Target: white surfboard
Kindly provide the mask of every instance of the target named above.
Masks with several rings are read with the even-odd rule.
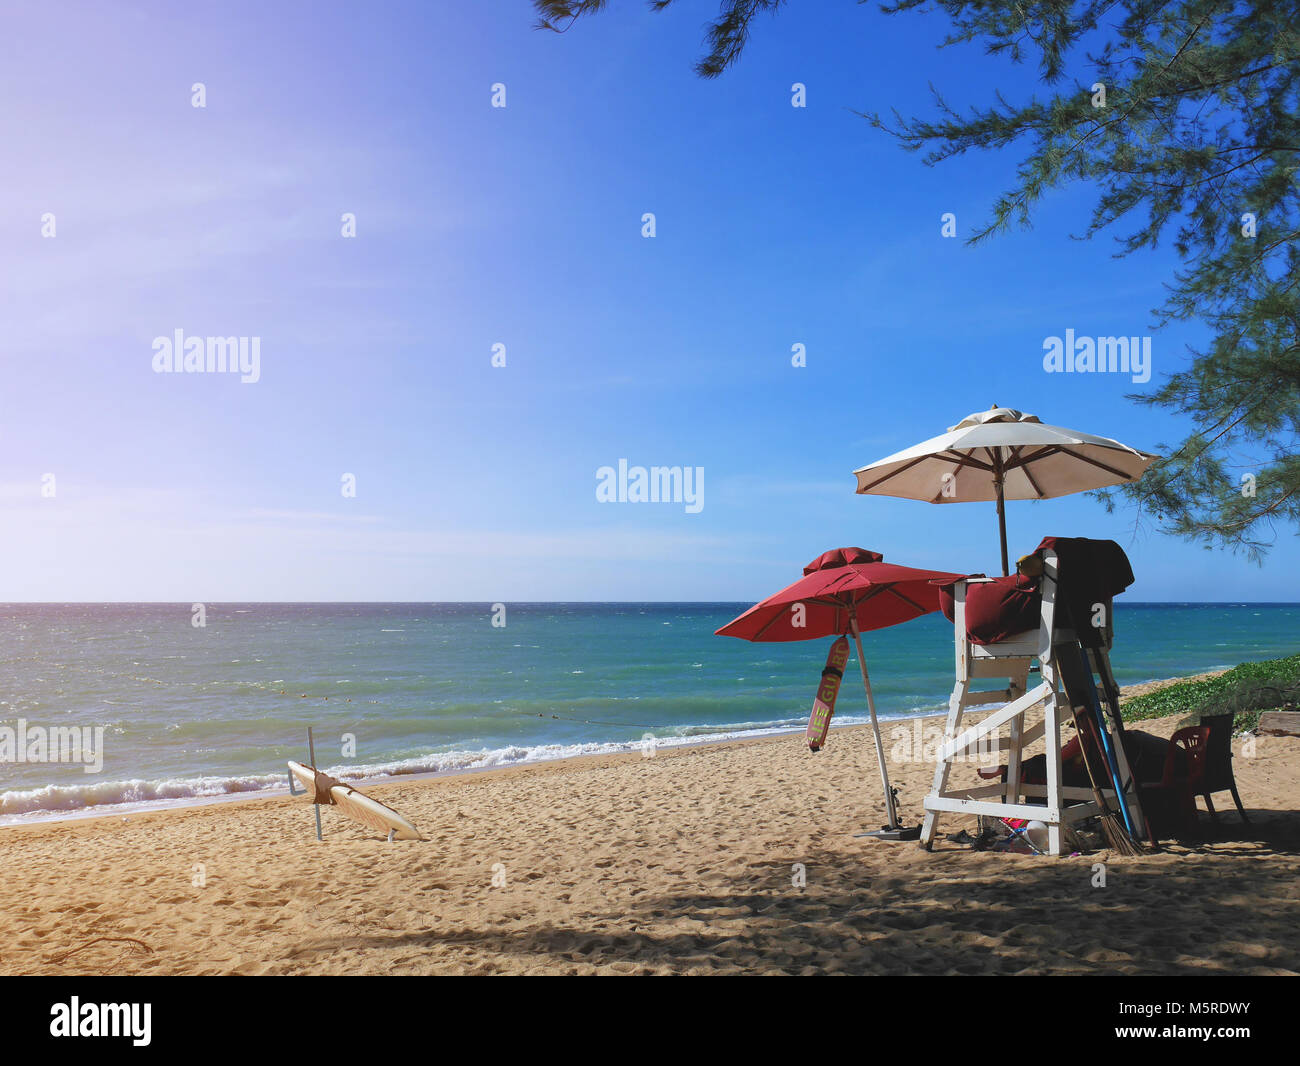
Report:
[[[337,779],[320,774],[322,787],[327,787],[334,804],[342,814],[354,821],[387,835],[391,832],[394,839],[424,840],[414,825],[396,811]],[[290,760],[287,767],[295,780],[306,790],[309,802],[317,802],[317,774],[312,768]]]

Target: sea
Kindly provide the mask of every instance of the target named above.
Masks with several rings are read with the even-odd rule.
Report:
[[[173,806],[287,788],[285,760],[308,761],[308,727],[312,728],[318,767],[350,779],[379,779],[408,774],[450,774],[563,758],[803,731],[830,640],[760,645],[713,634],[749,603],[477,603],[205,604],[138,604],[0,604],[0,824]],[[1186,675],[1300,652],[1300,604],[1120,603],[1116,602],[1113,668],[1121,684]],[[937,613],[862,637],[878,712],[886,720],[943,711],[953,683],[952,627]],[[851,660],[833,724],[844,727],[869,720],[856,664]],[[63,747],[64,761],[50,761],[56,745],[33,742],[74,728],[85,743]]]

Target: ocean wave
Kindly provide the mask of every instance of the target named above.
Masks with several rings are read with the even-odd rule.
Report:
[[[287,772],[278,773],[96,782],[71,786],[55,785],[0,792],[0,824],[11,824],[53,816],[95,815],[178,805],[239,794],[286,790]],[[644,738],[629,741],[558,744],[516,745],[476,750],[460,749],[383,762],[335,765],[322,768],[330,775],[352,782],[375,782],[394,777],[429,774],[451,774],[556,760],[580,756],[621,754],[643,750]],[[655,748],[670,748],[795,731],[802,725],[792,722],[721,727],[695,726],[678,727],[652,734]]]
[[[287,773],[221,777],[171,778],[153,781],[139,779],[97,782],[72,786],[49,785],[32,789],[17,789],[0,792],[0,820],[9,821],[24,815],[82,811],[88,808],[127,805],[144,807],[167,801],[207,798],[246,792],[254,792],[287,786]]]
[[[640,738],[620,741],[588,741],[509,745],[486,749],[456,749],[373,763],[340,764],[322,768],[331,775],[358,784],[411,775],[455,774],[584,756],[624,754],[643,751],[651,737],[656,750],[802,732],[804,717],[722,724],[689,724],[646,729]],[[209,801],[243,793],[285,791],[287,784],[286,771],[152,780],[136,779],[0,791],[0,825],[55,817],[112,814]],[[943,705],[929,705],[899,714],[881,714],[882,726],[941,709]],[[865,714],[837,714],[835,728],[862,725],[870,720]]]

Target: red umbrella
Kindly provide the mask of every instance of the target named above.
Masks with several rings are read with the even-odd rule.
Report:
[[[936,611],[940,606],[938,583],[956,580],[964,575],[886,564],[880,554],[859,548],[841,548],[826,552],[804,568],[805,577],[761,602],[715,632],[719,635],[734,636],[757,642],[784,642],[852,634],[867,696],[889,823],[881,834],[897,836],[899,827],[888,777],[872,692],[859,633],[887,627]]]
[[[721,634],[759,642],[785,642],[851,634],[851,620],[856,616],[859,632],[885,628],[940,609],[938,586],[930,582],[955,580],[963,575],[884,563],[881,554],[858,548],[841,548],[826,552],[804,568],[804,578],[762,601],[716,632]]]

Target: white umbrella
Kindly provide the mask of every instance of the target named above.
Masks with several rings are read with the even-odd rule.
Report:
[[[1004,499],[1047,499],[1137,480],[1159,456],[1134,449],[1115,440],[1042,423],[1036,416],[997,406],[968,416],[947,432],[854,471],[859,494],[875,494],[943,503],[997,501],[1003,574],[1008,573]]]

